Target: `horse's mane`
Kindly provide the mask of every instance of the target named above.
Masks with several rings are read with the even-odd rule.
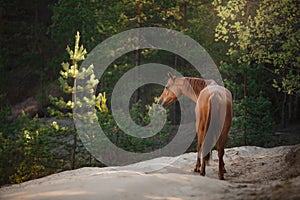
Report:
[[[203,90],[208,84],[206,80],[199,78],[187,77],[183,78],[186,80],[184,84],[184,88],[190,92],[192,93],[193,92],[198,96],[200,94],[201,90]],[[190,91],[191,90],[192,90],[194,91]]]

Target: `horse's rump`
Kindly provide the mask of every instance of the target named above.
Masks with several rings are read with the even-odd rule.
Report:
[[[225,120],[227,109],[227,101],[232,99],[228,99],[228,94],[227,96],[228,91],[224,87],[216,85],[210,85],[203,89],[198,98],[196,106],[196,116],[198,127],[195,128],[203,128],[203,131],[198,132],[198,133],[202,132],[203,136],[200,136],[200,138],[203,138],[201,147],[202,149],[202,156],[204,157],[209,154],[221,135]],[[198,117],[197,113],[200,113]]]

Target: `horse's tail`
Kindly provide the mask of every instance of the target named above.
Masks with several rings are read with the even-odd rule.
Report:
[[[215,87],[214,85],[213,87],[209,88],[210,93],[209,104],[210,105],[209,112],[207,116],[207,123],[205,133],[206,133],[203,146],[203,156],[207,157],[209,161],[211,151],[220,137],[223,127],[225,119],[226,111],[226,95],[225,88],[221,88],[220,86]]]

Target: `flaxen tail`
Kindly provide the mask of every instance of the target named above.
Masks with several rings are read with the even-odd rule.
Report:
[[[206,88],[210,91],[211,96],[210,97],[210,111],[207,117],[207,122],[208,122],[205,128],[205,133],[206,133],[203,145],[202,154],[203,155],[205,159],[209,160],[211,151],[220,137],[223,127],[225,119],[226,113],[226,93],[225,88],[218,86],[214,86]]]

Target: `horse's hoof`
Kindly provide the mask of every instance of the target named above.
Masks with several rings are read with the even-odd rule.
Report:
[[[222,174],[218,174],[220,180],[224,180],[224,175]]]
[[[205,176],[205,173],[201,172],[200,173],[201,176]]]
[[[195,167],[194,172],[199,173],[200,171],[201,170],[196,168]]]

